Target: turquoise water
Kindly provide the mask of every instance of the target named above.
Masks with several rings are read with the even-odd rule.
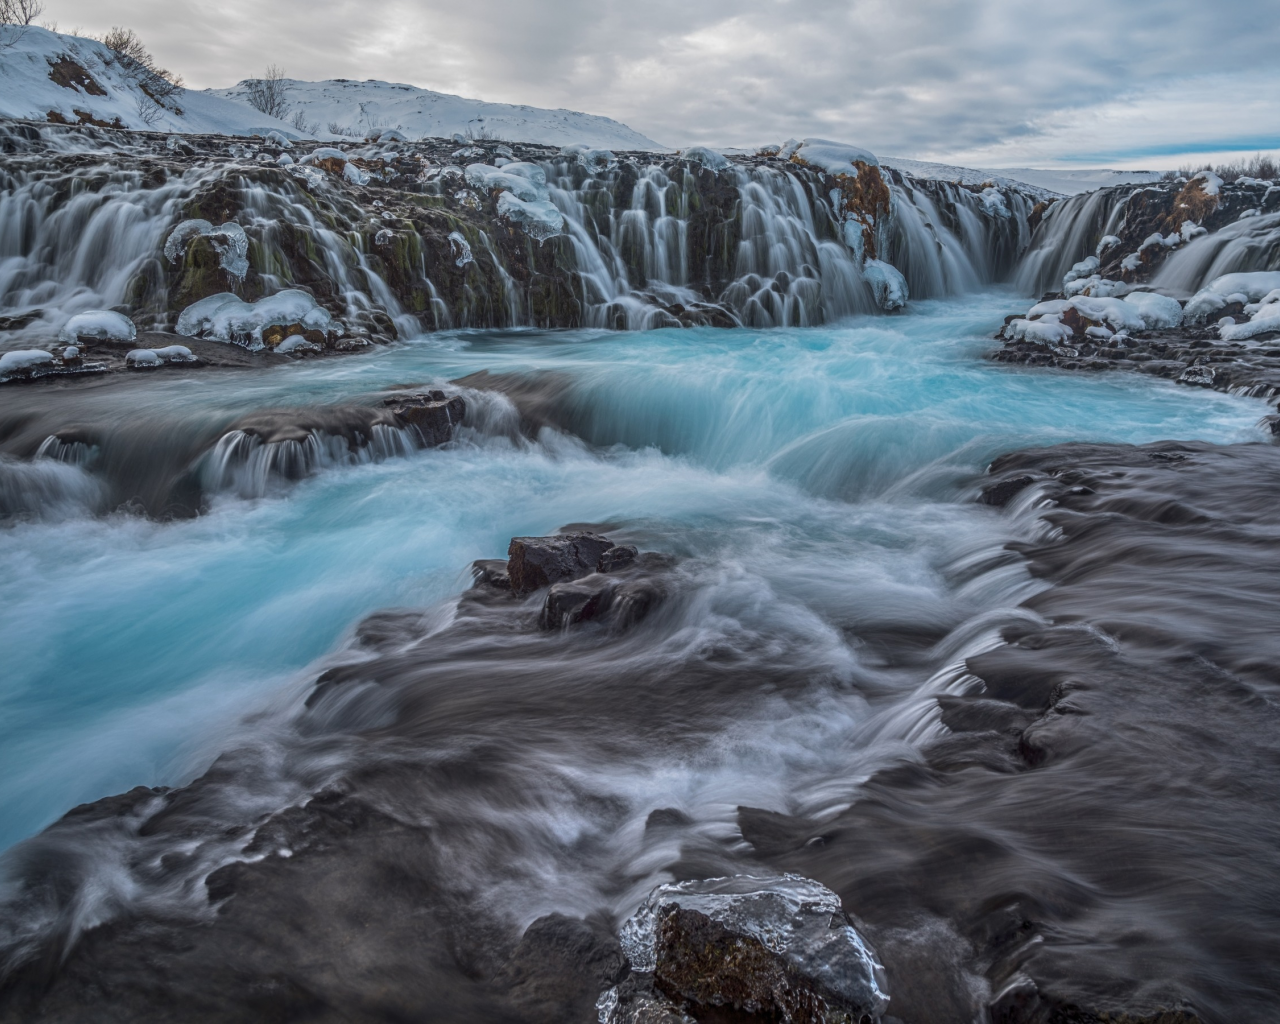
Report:
[[[247,373],[150,380],[146,389],[147,415],[179,421],[271,406],[335,402],[401,383],[443,382],[482,370],[521,376],[546,401],[553,424],[533,439],[517,435],[509,402],[472,395],[472,421],[455,446],[371,465],[330,469],[266,499],[223,498],[199,520],[162,524],[131,516],[72,515],[0,529],[0,642],[6,654],[0,681],[0,848],[38,830],[75,804],[138,785],[179,784],[295,706],[321,660],[339,649],[359,617],[381,607],[439,605],[468,585],[471,559],[503,556],[512,535],[545,533],[572,522],[593,523],[642,546],[688,556],[718,575],[689,630],[758,632],[766,619],[805,639],[820,669],[838,680],[869,669],[847,633],[913,617],[954,626],[1015,604],[1031,585],[1018,570],[960,584],[954,567],[998,551],[1019,526],[972,501],[975,475],[1000,451],[1068,440],[1258,440],[1263,404],[1133,375],[1090,375],[1010,368],[980,358],[1010,303],[999,295],[914,305],[912,314],[802,330],[463,333],[424,338],[370,355]],[[90,401],[130,416],[124,394],[105,389]]]

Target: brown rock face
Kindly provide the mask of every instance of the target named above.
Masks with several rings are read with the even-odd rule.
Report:
[[[106,96],[107,92],[83,67],[66,54],[62,54],[56,62],[50,62],[49,78],[63,88],[79,89],[89,95]]]

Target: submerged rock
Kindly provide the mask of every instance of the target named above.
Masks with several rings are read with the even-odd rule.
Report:
[[[878,1021],[888,1003],[883,967],[844,912],[839,897],[816,881],[789,874],[771,877],[737,876],[663,885],[656,888],[620,931],[620,940],[633,972],[652,979],[652,991],[646,992],[643,982],[606,992],[598,1004],[603,1024],[647,1020],[680,1019],[685,1012],[696,1018],[774,1021],[786,1024],[828,1024]]]

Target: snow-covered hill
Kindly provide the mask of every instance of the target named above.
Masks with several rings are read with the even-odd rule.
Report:
[[[288,121],[267,117],[247,103],[245,83],[222,90],[180,90],[160,106],[149,97],[138,74],[101,42],[33,27],[21,30],[6,25],[0,31],[17,42],[0,52],[0,117],[96,124],[129,129],[182,133],[261,134],[275,130],[295,139],[301,135],[327,141],[376,129],[397,129],[409,138],[463,136],[557,145],[583,143],[600,149],[662,151],[660,144],[607,117],[561,109],[553,110],[473,100],[409,86],[376,81],[287,81]],[[310,129],[302,131],[292,122],[298,112]]]
[[[1066,170],[1019,168],[982,169],[893,157],[882,157],[881,163],[917,177],[953,181],[968,185],[979,185],[989,182],[999,185],[1031,186],[1032,190],[1055,195],[1073,195],[1117,184],[1134,183],[1143,184],[1161,179],[1161,173],[1154,171],[1122,171],[1107,169]]]
[[[465,136],[515,142],[561,145],[584,143],[595,147],[620,150],[662,151],[666,148],[611,118],[563,109],[548,109],[470,99],[402,84],[371,80],[359,82],[339,79],[316,82],[284,80],[291,118],[299,113],[312,130],[306,133],[318,138],[330,138],[330,132],[362,136],[373,129],[395,129],[409,138]],[[210,91],[205,94],[245,104],[246,82],[232,88]]]
[[[2,30],[10,41],[20,32],[17,42],[0,54],[0,117],[94,123],[132,129],[184,133],[263,134],[273,130],[296,132],[284,122],[267,117],[246,104],[203,92],[179,90],[162,106],[155,103],[142,88],[143,80],[101,42],[31,27],[21,30],[6,25]]]

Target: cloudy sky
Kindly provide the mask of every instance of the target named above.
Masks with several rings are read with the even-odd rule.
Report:
[[[576,109],[613,117],[667,145],[747,146],[815,134],[861,144],[879,153],[989,167],[1072,165],[1163,168],[1234,153],[1280,150],[1280,0],[1074,0],[692,0],[47,0],[47,15],[64,31],[101,32],[115,24],[135,28],[164,65],[183,74],[191,88],[228,86],[275,62],[293,79],[377,78],[490,100]]]

